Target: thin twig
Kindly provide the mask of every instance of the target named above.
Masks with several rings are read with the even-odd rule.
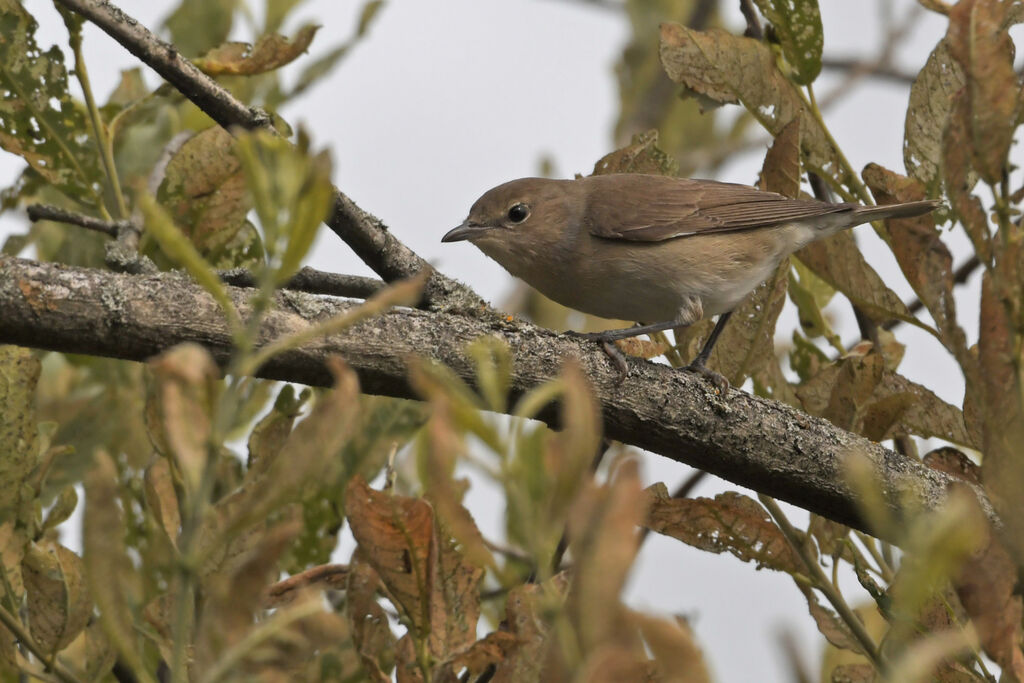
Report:
[[[759,40],[763,39],[764,33],[757,12],[751,0],[740,0],[740,10],[746,22],[747,26],[746,30],[744,34],[745,36]]]
[[[375,278],[324,272],[305,266],[282,285],[282,289],[334,296],[365,299],[384,288],[385,282]],[[28,216],[32,221],[49,220],[74,225],[115,237],[128,233],[138,235],[138,228],[130,220],[106,221],[81,214],[70,212],[56,206],[35,204],[27,207]],[[234,286],[250,288],[258,286],[254,274],[245,269],[240,268],[217,272],[224,283]]]
[[[112,237],[116,237],[120,229],[130,227],[130,221],[125,220],[109,221],[68,211],[57,206],[41,204],[31,204],[26,209],[27,215],[32,222],[47,220],[69,224],[105,234]]]
[[[878,646],[861,621],[849,606],[840,592],[833,586],[817,561],[808,556],[805,544],[801,543],[796,531],[775,500],[763,494],[758,494],[758,499],[765,507],[807,569],[815,587],[819,589],[836,610],[840,617],[850,630],[874,665],[880,670],[884,669],[884,659]]]
[[[276,134],[270,115],[261,110],[249,107],[179,54],[174,46],[160,39],[139,22],[105,0],[55,0],[59,5],[88,19],[159,74],[225,129],[264,130]],[[390,233],[380,220],[362,210],[347,196],[335,188],[334,206],[325,223],[366,263],[385,280],[389,282],[405,279],[427,268],[429,264]],[[479,297],[467,287],[433,271],[424,293],[425,300],[433,306],[479,312]]]
[[[313,586],[328,588],[344,589],[349,571],[349,566],[344,564],[326,564],[313,567],[273,584],[266,589],[263,604],[265,608],[271,608],[279,606],[291,600],[297,591]]]
[[[908,85],[913,83],[916,79],[916,74],[904,71],[888,64],[880,64],[874,61],[868,62],[853,58],[823,57],[821,62],[824,69],[855,73],[858,77],[871,77]]]
[[[324,272],[308,267],[304,267],[282,285],[282,289],[334,296],[365,299],[378,292],[386,286],[384,282],[376,278]],[[218,272],[223,282],[240,287],[257,287],[255,276],[244,268]]]
[[[978,268],[982,264],[976,254],[972,256],[953,271],[953,286],[964,284]],[[906,305],[909,310],[913,315],[924,308],[924,303],[920,298],[916,298]],[[882,327],[887,330],[891,330],[905,321],[899,319],[895,319],[885,322]]]
[[[79,679],[71,672],[56,661],[52,661],[50,655],[44,651],[34,640],[18,619],[0,605],[0,623],[10,631],[26,649],[34,655],[45,667],[47,671],[52,671],[58,678],[66,683],[79,683]]]

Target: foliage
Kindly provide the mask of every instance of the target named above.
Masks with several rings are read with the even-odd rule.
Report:
[[[909,89],[904,143],[905,175],[872,163],[857,174],[830,132],[814,93],[825,41],[815,0],[755,0],[768,28],[763,37],[726,31],[702,2],[626,0],[625,14],[634,34],[617,69],[622,100],[617,149],[596,162],[593,172],[689,173],[719,164],[709,147],[734,149],[755,121],[772,136],[759,181],[763,189],[798,197],[809,173],[847,200],[886,203],[941,196],[948,204],[937,214],[875,225],[929,318],[919,317],[868,264],[847,232],[798,252],[736,310],[709,363],[733,382],[877,441],[892,440],[905,458],[917,457],[912,436],[946,442],[922,460],[964,481],[941,510],[894,515],[873,486],[874,473],[852,452],[841,475],[857,485],[869,528],[899,547],[818,516],[798,530],[773,500],[730,492],[711,498],[673,497],[662,484],[641,487],[637,455],[603,442],[596,403],[585,376],[569,361],[557,377],[521,395],[511,392],[512,352],[495,338],[476,340],[466,350],[475,374],[472,385],[422,358],[409,361],[416,402],[367,395],[342,359],[329,360],[334,388],[313,391],[251,378],[272,356],[417,299],[424,278],[392,285],[351,313],[270,343],[255,334],[278,289],[300,266],[333,199],[328,156],[278,118],[278,133],[225,131],[167,85],[149,92],[137,71],[127,71],[105,104],[96,104],[81,57],[81,22],[65,14],[84,103],[72,98],[61,49],[36,45],[36,21],[20,2],[0,0],[0,147],[25,159],[26,171],[1,197],[0,209],[41,201],[109,221],[142,216],[140,256],[161,268],[183,267],[220,304],[233,334],[235,354],[219,363],[201,346],[176,346],[144,365],[0,346],[0,680],[136,680],[663,681],[710,681],[697,638],[685,621],[640,613],[622,604],[622,590],[647,530],[792,577],[827,645],[822,681],[996,680],[1023,681],[1021,569],[1024,564],[1024,343],[1021,200],[1010,158],[1024,100],[1009,29],[1024,16],[1019,1],[921,2],[947,16],[948,29]],[[226,41],[246,7],[234,0],[182,0],[165,21],[175,48],[249,104],[275,110],[322,78],[365,38],[384,3],[365,2],[357,29],[285,88],[276,69],[302,60],[318,29],[306,23],[290,38],[279,34],[302,0],[267,0],[264,24],[250,42]],[[956,407],[898,373],[905,350],[894,324],[912,324],[933,336],[959,365],[967,382],[964,403]],[[101,237],[42,220],[4,245],[5,254],[34,246],[38,258],[101,267],[107,260]],[[953,299],[957,278],[941,224],[966,231],[982,272],[979,342],[970,346]],[[707,322],[625,349],[680,365],[695,355],[711,329]],[[499,492],[506,513],[501,538],[485,538],[464,501],[471,481]],[[846,301],[862,319],[866,340],[848,349],[834,331],[826,305]],[[243,315],[215,271],[242,265],[256,284]],[[776,348],[777,320],[788,300],[799,314],[790,349]],[[77,507],[84,507],[81,555],[61,543],[61,530]],[[856,606],[839,589],[840,566],[852,572],[873,602]],[[968,487],[983,487],[1003,523],[993,527]],[[344,528],[356,546],[343,564],[330,564]],[[561,413],[557,432],[532,419],[554,404]],[[727,126],[726,105],[743,107]]]

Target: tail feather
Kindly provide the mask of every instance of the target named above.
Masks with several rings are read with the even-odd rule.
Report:
[[[923,200],[897,204],[873,206],[862,206],[854,210],[854,215],[863,222],[893,218],[904,218],[913,217],[928,213],[934,210],[942,203],[938,200]]]

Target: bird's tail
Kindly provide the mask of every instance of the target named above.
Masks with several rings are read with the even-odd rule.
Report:
[[[917,216],[931,212],[942,203],[938,200],[923,200],[897,204],[874,206],[861,206],[855,209],[853,213],[858,218],[860,223],[891,218],[905,218]]]

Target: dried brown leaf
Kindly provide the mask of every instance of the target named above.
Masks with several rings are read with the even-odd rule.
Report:
[[[961,362],[967,354],[966,337],[961,327],[957,324],[953,285],[952,255],[943,241],[931,215],[923,215],[911,218],[885,220],[885,236],[906,278],[935,321],[942,342]],[[925,198],[925,189],[919,182],[892,172],[876,164],[869,164],[863,171],[864,180],[880,204],[916,201]]]
[[[820,603],[816,595],[812,589],[800,583],[796,583],[807,600],[809,611],[820,633],[834,646],[838,648],[855,652],[859,654],[864,654],[864,649],[851,631],[848,625],[834,612]]]
[[[767,151],[760,175],[758,186],[765,191],[778,193],[788,197],[795,198],[799,196],[801,181],[800,159],[801,149],[801,120],[797,118],[788,123],[777,133],[772,144]]]
[[[970,117],[971,152],[974,166],[981,176],[991,184],[999,183],[1007,166],[1007,155],[1016,126],[1021,90],[1020,84],[1013,66],[1014,46],[1007,29],[1011,4],[1000,0],[966,0],[956,4],[949,14],[949,27],[946,39],[951,54],[965,71]]]
[[[634,134],[630,145],[607,154],[596,162],[592,174],[597,175],[617,173],[636,173],[671,176],[678,175],[678,164],[658,146],[659,133],[655,128],[642,134]]]
[[[691,628],[685,620],[679,619],[672,621],[653,617],[637,612],[632,612],[631,617],[637,624],[653,657],[659,680],[668,683],[710,683],[712,679],[705,663],[702,651],[696,642]]]
[[[41,365],[35,353],[23,347],[0,345],[0,414],[4,415],[0,423],[0,488],[0,520],[21,517],[30,511],[23,509],[28,500],[23,486],[36,465],[39,454],[38,427],[35,406],[35,393],[41,370]]]
[[[858,249],[854,238],[850,231],[844,231],[824,240],[812,243],[797,252],[796,257],[816,275],[833,288],[841,292],[859,309],[875,321],[881,322],[896,319],[918,326],[922,326],[895,292],[889,288],[874,269],[867,263]]]
[[[93,606],[85,580],[82,561],[78,555],[60,544],[50,541],[41,541],[29,545],[22,564],[22,573],[25,583],[30,631],[36,643],[44,652],[55,653],[70,644],[86,626],[92,615]]]
[[[84,481],[86,497],[83,525],[83,557],[86,576],[91,594],[99,611],[104,632],[127,665],[137,670],[142,668],[141,654],[138,650],[133,613],[141,604],[141,588],[138,584],[139,576],[126,552],[124,544],[124,524],[118,502],[118,474],[113,460],[103,452],[99,452]]]
[[[193,61],[198,68],[211,76],[228,75],[238,75],[247,76],[261,74],[281,67],[295,60],[308,49],[319,27],[311,24],[300,29],[293,40],[278,34],[270,34],[261,36],[255,45],[243,42],[229,42],[214,48]]]
[[[551,671],[544,671],[546,660],[545,653],[551,647],[557,647],[557,643],[550,636],[550,626],[561,613],[569,586],[566,574],[561,572],[542,584],[523,584],[512,589],[507,598],[505,616],[502,626],[516,638],[515,647],[505,653],[505,658],[497,665],[493,683],[516,683],[520,681],[551,680]]]
[[[672,22],[661,25],[661,61],[669,78],[688,87],[692,91],[717,103],[740,103],[773,135],[779,134],[784,127],[795,119],[801,119],[804,159],[809,170],[845,185],[849,180],[835,148],[829,141],[827,133],[812,115],[796,86],[779,71],[772,49],[762,41],[731,35],[716,28],[702,33]]]
[[[181,525],[181,518],[171,470],[170,463],[166,458],[158,457],[146,470],[144,480],[147,506],[166,535],[171,545],[176,547],[178,535]]]
[[[965,90],[961,90],[954,96],[950,116],[942,138],[942,172],[947,195],[954,212],[960,219],[972,243],[975,253],[983,263],[991,263],[993,256],[992,240],[987,213],[978,198],[971,193],[974,183],[972,172],[969,101]]]
[[[347,488],[345,499],[346,514],[359,547],[368,562],[376,571],[403,615],[413,625],[417,638],[426,638],[431,632],[430,594],[433,588],[430,584],[431,566],[437,556],[432,507],[426,501],[373,490],[358,476],[352,479]]]
[[[736,492],[726,492],[713,498],[678,499],[669,497],[663,486],[655,486],[647,490],[650,507],[645,525],[652,530],[675,538],[700,549],[716,553],[729,552],[741,560],[756,562],[759,568],[765,567],[794,574],[803,572],[802,564],[785,537],[761,505],[752,499]]]
[[[877,673],[874,667],[870,664],[845,664],[835,667],[832,671],[829,680],[832,683],[872,683],[877,680]]]
[[[1006,527],[1004,537],[1019,564],[1024,562],[1024,508],[1020,505],[1021,493],[1024,489],[1024,461],[1020,457],[1020,444],[1024,442],[1024,407],[1022,403],[1019,371],[1019,337],[1009,316],[993,276],[987,271],[982,278],[981,312],[978,348],[982,382],[981,390],[983,398],[981,405],[984,442],[983,480],[991,501]]]
[[[158,431],[157,444],[166,443],[168,456],[173,458],[182,474],[187,491],[191,494],[198,492],[207,461],[211,428],[210,419],[215,401],[219,371],[208,351],[196,344],[181,344],[162,354],[150,363],[156,380],[154,412],[158,422],[150,428]]]
[[[184,144],[171,159],[167,165],[164,177],[157,194],[158,201],[167,209],[176,225],[182,227],[193,244],[205,256],[214,257],[229,244],[246,223],[246,215],[253,207],[241,164],[235,150],[235,139],[226,129],[215,125],[198,133]]]
[[[1019,680],[1024,680],[1024,654],[1021,650],[1023,606],[1021,596],[1016,592],[1018,569],[1006,547],[991,527],[988,531],[988,540],[979,551],[970,556],[953,582],[959,600],[974,623],[984,651],[1007,673],[1011,673]],[[981,469],[963,453],[947,447],[929,453],[923,458],[926,465],[976,485],[980,483]]]
[[[942,138],[952,112],[954,96],[963,88],[965,81],[963,69],[950,53],[947,42],[944,38],[936,46],[912,85],[907,113],[905,118],[904,161],[908,174],[922,183],[928,196],[938,196],[943,180],[941,171],[943,152]]]
[[[381,579],[373,567],[362,559],[364,552],[356,550],[347,576],[346,599],[346,615],[349,621],[354,643],[364,669],[372,680],[385,683],[391,680],[388,674],[394,666],[396,639],[391,630],[387,615],[377,600],[378,589],[381,585]]]

